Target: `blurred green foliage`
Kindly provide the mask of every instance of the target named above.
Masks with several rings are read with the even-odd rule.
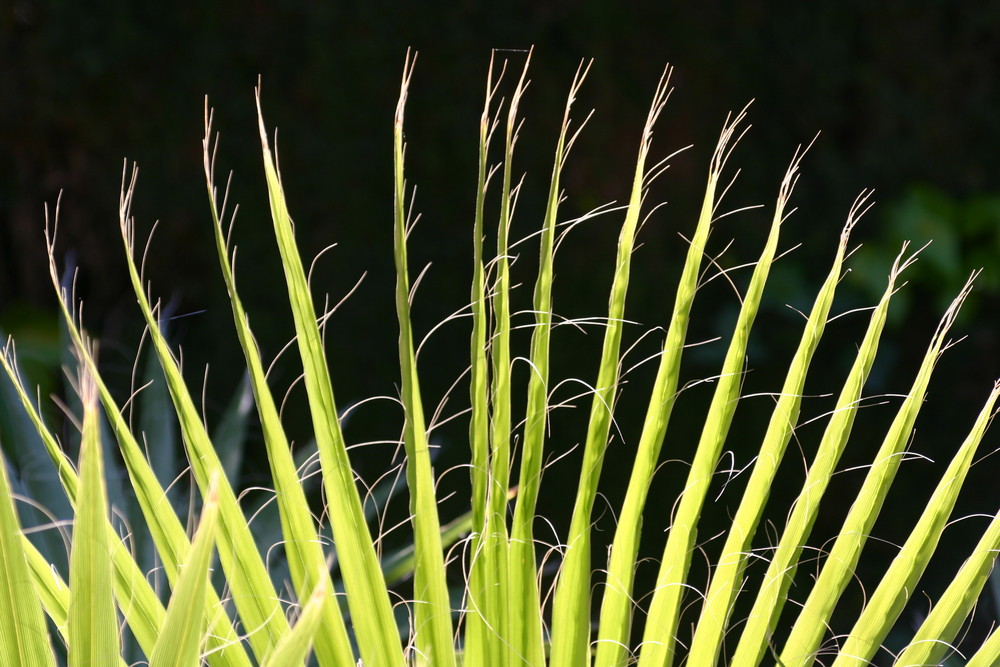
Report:
[[[960,197],[950,196],[939,188],[925,184],[912,186],[900,198],[883,205],[878,225],[878,235],[865,244],[864,252],[859,253],[852,265],[857,283],[863,286],[869,297],[874,298],[879,294],[884,281],[883,268],[898,252],[903,243],[930,241],[920,254],[920,268],[908,276],[910,287],[899,294],[900,304],[892,314],[897,322],[902,322],[918,304],[922,307],[944,308],[950,298],[945,287],[959,284],[975,271],[986,268],[976,280],[976,285],[963,310],[962,317],[968,321],[993,314],[982,312],[1000,293],[1000,273],[990,269],[996,266],[1000,251],[1000,194],[988,194]],[[919,304],[919,299],[927,299],[928,303]]]

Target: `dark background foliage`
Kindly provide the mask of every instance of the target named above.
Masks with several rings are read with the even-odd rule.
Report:
[[[574,117],[597,110],[566,167],[566,218],[627,195],[641,126],[655,84],[666,62],[675,66],[673,95],[655,134],[654,154],[661,157],[690,144],[653,188],[649,204],[668,201],[643,228],[628,310],[633,339],[648,327],[664,326],[687,235],[693,228],[711,152],[726,115],[752,100],[749,131],[728,170],[743,169],[723,208],[766,207],[722,219],[712,240],[716,253],[736,239],[719,263],[727,268],[752,260],[761,245],[780,178],[796,147],[822,132],[805,161],[782,247],[804,244],[777,264],[751,349],[746,393],[776,391],[800,330],[788,305],[806,310],[824,274],[849,206],[861,188],[875,187],[877,203],[854,235],[865,246],[853,257],[837,311],[874,304],[902,241],[935,242],[906,276],[867,394],[903,394],[943,307],[974,268],[986,268],[956,333],[970,338],[944,356],[912,448],[939,463],[908,463],[878,533],[898,544],[999,373],[997,311],[1000,282],[1000,114],[1000,4],[823,2],[775,4],[707,1],[680,10],[665,3],[549,2],[510,6],[500,3],[335,3],[305,2],[128,3],[13,0],[0,17],[0,282],[0,326],[15,334],[40,383],[58,382],[58,327],[44,260],[42,206],[62,193],[59,257],[81,268],[77,292],[86,304],[85,323],[103,342],[102,360],[110,377],[126,392],[141,326],[127,282],[116,221],[122,159],[136,160],[141,171],[134,212],[144,233],[160,220],[145,270],[155,293],[173,305],[172,331],[193,384],[211,364],[205,412],[215,420],[239,379],[241,361],[214,256],[201,170],[202,104],[207,93],[222,137],[218,172],[235,171],[231,200],[241,203],[236,230],[240,286],[265,356],[272,357],[292,334],[268,218],[251,90],[261,75],[265,121],[279,132],[280,163],[304,258],[338,243],[315,267],[313,289],[338,301],[367,270],[360,287],[331,320],[327,339],[338,397],[344,406],[372,395],[393,394],[396,380],[391,244],[391,122],[406,47],[420,51],[407,111],[408,169],[422,221],[411,238],[413,271],[432,261],[414,304],[419,330],[424,332],[468,301],[477,130],[491,48],[519,71],[527,48],[536,46],[516,168],[528,173],[512,232],[516,238],[532,232],[540,221],[554,141],[567,88],[580,59],[595,58]],[[568,316],[598,315],[605,304],[620,214],[589,222],[572,235],[557,259],[557,311]],[[605,474],[611,507],[621,500],[651,367],[631,373],[620,416],[621,432]],[[434,404],[465,366],[466,324],[460,319],[428,342],[420,360],[429,402]],[[832,324],[809,388],[817,395],[836,391],[864,325],[863,314]],[[693,340],[725,334],[739,303],[724,281],[714,281],[697,309]],[[688,458],[711,386],[702,384],[684,397],[665,451],[668,459]],[[740,409],[731,443],[736,468],[746,466],[758,444],[770,398],[752,398]],[[555,372],[585,379],[594,376],[599,335],[561,334]],[[845,466],[867,461],[892,413],[886,407],[863,411]],[[994,512],[999,500],[992,458],[976,467],[960,511]],[[561,523],[577,472],[569,456],[551,476],[543,513]],[[398,428],[395,413],[378,405],[358,410],[347,430],[358,441]],[[693,350],[683,381],[709,377],[717,370],[724,347],[718,343]],[[553,452],[566,451],[581,438],[582,408],[557,417]],[[444,464],[463,460],[465,423],[438,431]],[[310,437],[299,388],[288,405],[288,429],[299,442]],[[684,466],[667,465],[653,501],[669,499],[683,478]],[[377,475],[385,464],[384,451],[369,447],[354,456],[363,475]],[[872,542],[869,577],[876,577],[894,551],[888,543]],[[776,500],[789,501],[802,463],[793,445],[788,484],[775,488]],[[298,373],[290,353],[272,375],[277,386],[288,386]],[[830,492],[849,498],[862,473],[842,474]],[[810,457],[821,429],[816,425],[801,432],[802,457]],[[968,544],[983,522],[965,521],[950,532]],[[932,589],[967,553],[963,545],[928,585]],[[525,244],[518,277],[529,282],[532,246]],[[264,463],[248,453],[245,479],[254,480]],[[838,515],[817,527],[819,543],[836,529]],[[831,405],[820,397],[805,407],[814,416]],[[629,357],[637,361],[656,350],[658,338]],[[530,289],[520,289],[518,307],[529,307]],[[448,409],[460,404],[466,388],[460,384]],[[646,518],[667,525],[666,510]]]

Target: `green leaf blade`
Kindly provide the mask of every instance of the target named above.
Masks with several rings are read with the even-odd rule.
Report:
[[[270,150],[258,99],[258,125],[274,229],[282,261],[304,374],[305,384],[319,452],[332,529],[362,658],[367,664],[391,666],[403,664],[403,656],[385,582],[378,564],[373,543],[367,529],[337,413],[328,367],[311,295],[297,247],[278,171]]]
[[[217,205],[211,143],[212,137],[211,116],[206,103],[205,125],[206,133],[203,142],[204,170],[207,184],[217,252],[224,280],[228,290],[238,337],[246,362],[249,381],[255,400],[264,440],[280,518],[283,543],[293,584],[300,600],[308,599],[314,589],[322,585],[326,591],[334,591],[319,535],[280,417],[276,402],[269,387],[261,356],[235,283],[234,269],[222,228],[221,214]],[[322,623],[315,641],[316,658],[321,667],[335,667],[353,659],[353,651],[339,605],[329,604],[321,607]]]
[[[609,297],[607,323],[590,412],[580,478],[561,570],[556,587],[552,616],[552,647],[551,664],[555,667],[577,667],[589,659],[591,616],[590,601],[591,551],[591,516],[608,439],[619,382],[619,356],[623,327],[625,303],[636,233],[640,218],[646,175],[646,161],[651,145],[653,127],[664,107],[670,91],[669,80],[671,70],[667,68],[656,89],[643,131],[627,210],[618,241],[615,272]]]
[[[149,667],[188,667],[198,664],[203,637],[205,593],[210,584],[210,573],[219,513],[218,480],[214,478],[205,501],[199,526],[187,560],[182,569],[181,576],[168,605],[166,619],[149,661]]]
[[[70,667],[95,667],[116,665],[120,652],[116,611],[113,593],[111,547],[105,527],[109,512],[105,482],[95,384],[86,367],[81,365],[80,382],[84,413],[80,460],[80,492],[77,498],[70,563],[70,589],[72,593],[68,612],[69,644],[68,658]]]
[[[995,386],[972,428],[933,493],[916,525],[862,611],[841,650],[841,657],[833,664],[837,667],[865,662],[873,656],[892,627],[911,595],[937,547],[979,445],[984,435],[1000,393],[1000,389]],[[938,603],[942,613],[949,608]]]
[[[529,366],[531,370],[529,379],[517,499],[512,520],[509,557],[511,638],[515,653],[528,664],[544,664],[542,608],[537,579],[536,549],[533,527],[540,484],[548,414],[549,368],[553,312],[552,307],[552,289],[556,230],[561,195],[561,175],[570,147],[583,127],[582,125],[569,137],[571,108],[591,65],[581,63],[570,87],[557,144],[540,240],[539,263],[533,301],[535,324],[531,340]]]
[[[871,370],[886,321],[890,300],[895,290],[898,277],[912,259],[904,261],[901,254],[893,266],[886,289],[869,320],[869,324],[854,361],[838,397],[835,408],[825,429],[816,455],[796,500],[760,586],[731,661],[732,664],[760,664],[784,604],[798,564],[799,557],[817,517],[821,500],[850,435],[863,387]]]
[[[489,531],[487,524],[490,444],[488,368],[487,357],[488,348],[487,340],[489,305],[485,291],[484,240],[485,200],[489,178],[488,154],[495,124],[491,117],[493,97],[496,91],[493,81],[494,61],[491,57],[487,78],[484,107],[480,120],[477,185],[473,230],[473,271],[471,291],[472,331],[470,337],[470,387],[469,392],[471,413],[469,427],[472,530],[470,541],[472,553],[465,605],[471,610],[464,615],[465,631],[464,661],[470,664],[485,664],[487,657],[490,631],[486,618],[490,614],[487,601],[493,580],[491,563],[482,548]]]
[[[35,592],[25,549],[30,546],[22,536],[9,482],[5,458],[0,454],[0,664],[21,665],[25,667],[55,667],[55,661],[40,601]]]
[[[1000,549],[1000,512],[994,517],[973,551],[972,555],[962,566],[917,631],[909,645],[900,655],[895,664],[901,667],[907,666],[939,664],[952,649],[951,644],[959,634],[965,621],[972,612],[995,564],[997,554]]]
[[[427,434],[415,354],[409,301],[410,295],[406,240],[407,213],[405,203],[403,132],[404,109],[414,60],[408,60],[404,69],[394,126],[394,174],[395,178],[394,239],[396,274],[396,305],[399,328],[399,358],[402,380],[402,400],[404,408],[404,446],[407,454],[406,469],[407,484],[410,491],[410,509],[414,535],[415,560],[414,573],[414,614],[417,663],[446,667],[456,664],[452,638],[451,611],[441,539],[441,529],[435,493],[436,484],[430,460]]]
[[[162,368],[182,433],[194,477],[203,494],[208,495],[210,480],[217,475],[220,523],[218,533],[220,560],[233,593],[233,599],[248,634],[248,639],[255,654],[261,658],[270,653],[279,639],[289,628],[278,598],[234,492],[224,475],[223,468],[183,377],[180,367],[163,335],[149,302],[134,257],[134,224],[130,211],[135,174],[129,188],[124,189],[120,209],[120,224],[132,286]]]
[[[676,629],[680,621],[680,613],[691,557],[696,543],[699,517],[738,403],[749,335],[758,311],[771,265],[776,255],[781,225],[785,217],[786,204],[794,184],[801,157],[797,152],[782,182],[767,241],[753,272],[723,365],[686,483],[670,528],[648,614],[639,661],[641,667],[673,664]]]
[[[84,334],[75,319],[69,304],[70,298],[59,283],[52,237],[47,235],[50,278],[57,297],[58,304],[77,355],[93,377],[100,400],[118,443],[135,497],[140,507],[169,581],[174,584],[179,576],[179,568],[191,546],[185,530],[115,400],[99,372]],[[159,632],[165,610],[126,548],[116,548],[111,550],[116,572],[117,594],[145,652],[151,651]],[[214,613],[221,603],[214,589],[209,589],[205,608],[210,620],[208,661],[212,667],[250,667],[251,663],[227,615]],[[75,472],[56,442],[35,414],[33,419],[59,472],[64,487],[72,499],[78,484]],[[20,392],[26,409],[33,413],[33,408],[22,387]],[[123,188],[121,214],[126,213],[126,192]],[[109,522],[106,529],[117,536]]]
[[[780,463],[798,422],[807,371],[821,339],[833,302],[837,284],[840,280],[851,231],[862,211],[868,197],[863,193],[852,208],[841,236],[834,262],[815,300],[771,418],[744,494],[737,510],[708,588],[689,652],[692,660],[699,663],[714,664],[717,660],[735,599],[741,585],[752,543]]]
[[[330,590],[327,586],[326,579],[322,576],[317,576],[318,582],[312,594],[293,628],[279,643],[274,652],[263,665],[263,667],[299,667],[307,658],[317,632],[323,622],[323,608],[333,603],[329,599]]]
[[[781,659],[787,666],[811,664],[836,604],[854,573],[854,568],[896,473],[915,421],[923,402],[932,372],[942,350],[946,335],[971,287],[971,280],[949,308],[938,327],[926,352],[915,379],[895,418],[853,503],[812,590],[798,616],[783,650]],[[856,660],[843,655],[838,661]]]
[[[716,191],[723,163],[736,129],[745,115],[741,114],[724,127],[714,153],[695,233],[692,238],[678,286],[668,329],[626,493],[611,549],[605,592],[602,600],[596,661],[603,665],[622,665],[630,658],[628,646],[633,610],[632,589],[642,523],[642,515],[676,396],[681,358],[705,247],[711,230],[713,213],[717,204]]]

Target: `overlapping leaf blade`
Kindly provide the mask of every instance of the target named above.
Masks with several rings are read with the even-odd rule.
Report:
[[[86,367],[93,378],[106,415],[117,440],[132,487],[155,544],[157,552],[169,581],[174,584],[190,544],[182,525],[170,504],[164,491],[110,391],[101,377],[87,343],[70,310],[69,297],[60,286],[54,258],[54,238],[48,237],[50,275],[68,331],[81,364]],[[112,549],[112,556],[115,562],[117,594],[127,618],[133,612],[136,621],[129,621],[144,650],[152,651],[165,610],[126,549]],[[205,608],[211,619],[208,659],[212,667],[250,667],[249,659],[227,615],[214,613],[220,604],[218,595],[209,588]],[[77,486],[75,474],[53,437],[49,435],[22,388],[21,395],[23,404],[33,415],[47,449],[55,464],[68,495],[72,498]]]
[[[544,664],[544,656],[541,602],[538,589],[533,525],[541,478],[543,453],[548,414],[549,358],[553,314],[552,303],[553,264],[559,207],[562,195],[560,178],[569,151],[582,126],[569,136],[571,108],[590,66],[581,65],[572,82],[567,100],[557,145],[540,241],[538,270],[533,303],[535,322],[531,340],[530,367],[518,488],[519,492],[512,519],[509,560],[511,615],[511,638],[517,655],[527,664]]]
[[[300,600],[308,599],[313,590],[320,585],[330,594],[334,590],[325,561],[322,546],[285,432],[282,426],[277,406],[269,387],[260,353],[249,325],[248,317],[236,287],[233,263],[222,229],[222,214],[217,203],[214,175],[214,152],[211,148],[211,115],[206,107],[206,133],[203,142],[203,161],[213,221],[214,236],[221,269],[228,292],[238,336],[245,358],[251,387],[254,395],[270,468],[282,530],[283,543],[293,584]],[[322,667],[334,667],[352,659],[353,653],[339,605],[329,604],[320,607],[322,622],[316,641],[316,658]]]
[[[508,104],[502,165],[489,168],[489,143],[500,116],[491,117],[494,87],[492,62],[481,126],[471,311],[471,501],[468,513],[441,527],[415,351],[406,239],[412,214],[405,205],[402,118],[413,62],[407,58],[394,130],[396,298],[407,479],[414,543],[380,564],[362,506],[336,409],[319,322],[296,244],[276,160],[270,150],[258,102],[258,123],[271,212],[288,291],[323,476],[325,497],[355,637],[349,639],[316,525],[235,282],[235,251],[223,231],[214,188],[209,122],[206,117],[205,164],[217,249],[262,427],[277,502],[263,544],[281,541],[294,591],[291,601],[280,601],[271,580],[281,583],[285,567],[268,572],[233,491],[239,456],[223,460],[225,433],[212,442],[158,321],[166,316],[147,294],[135,258],[130,206],[135,180],[124,180],[120,213],[131,281],[163,374],[160,398],[149,392],[139,399],[143,412],[176,412],[196,483],[207,498],[202,525],[192,546],[157,477],[171,476],[160,464],[152,466],[139,441],[153,448],[167,431],[143,416],[138,436],[103,382],[71,299],[56,280],[53,239],[49,239],[51,275],[80,367],[84,421],[80,478],[20,382],[11,348],[0,360],[40,444],[52,460],[76,516],[70,585],[19,528],[4,465],[0,472],[0,633],[0,660],[35,667],[54,664],[43,608],[69,648],[70,664],[121,665],[115,602],[143,652],[154,665],[250,667],[246,644],[263,667],[301,666],[314,646],[320,667],[354,664],[510,665],[531,664],[573,667],[591,663],[591,517],[619,390],[625,301],[644,193],[662,165],[646,169],[651,129],[667,97],[667,77],[660,81],[645,128],[618,248],[597,379],[592,387],[581,478],[554,596],[551,635],[546,636],[533,529],[550,406],[549,351],[554,318],[552,288],[562,166],[576,135],[568,138],[568,111],[584,74],[574,78],[559,137],[540,239],[530,356],[519,356],[514,346],[511,216],[521,185],[514,185],[513,154],[521,123],[518,112],[527,84],[523,73]],[[685,489],[679,498],[640,647],[630,645],[632,617],[645,591],[633,591],[643,511],[676,397],[680,359],[703,256],[718,202],[717,185],[739,118],[727,126],[711,168],[701,215],[688,251],[611,554],[596,644],[596,664],[622,666],[639,654],[640,664],[715,665],[737,620],[730,619],[777,468],[798,421],[804,378],[822,333],[846,253],[847,234],[865,198],[855,203],[830,273],[813,307],[721,555],[713,568],[691,644],[682,650],[677,635],[706,494],[738,402],[748,337],[771,263],[798,161],[784,179],[768,240],[749,285]],[[897,260],[782,534],[730,664],[757,665],[782,632],[774,632],[826,489],[846,445],[899,274],[910,260]],[[782,665],[811,664],[898,467],[938,356],[967,286],[936,332],[923,363],[779,658]],[[837,666],[871,660],[927,566],[1000,394],[998,384],[909,539],[873,594],[837,656]],[[1000,521],[995,520],[896,664],[938,664],[948,656],[979,595],[1000,546]],[[107,517],[119,495],[103,478],[96,401],[102,404],[131,480],[143,518],[174,594],[167,612],[146,580],[150,550],[135,558]],[[520,358],[529,366],[519,485],[509,487],[517,449],[512,363]],[[486,187],[493,173],[502,175],[496,258],[483,260]],[[208,575],[216,526],[231,609],[221,603]],[[442,552],[471,527],[461,587]],[[976,667],[995,664],[1000,656],[1000,633],[994,633],[969,660]],[[414,573],[413,593],[396,615],[390,602],[397,576]],[[235,411],[246,417],[250,396],[243,390]],[[465,594],[455,634],[452,601]],[[509,501],[518,497],[508,538]],[[294,629],[285,617],[301,609]]]
[[[49,667],[55,665],[41,604],[33,589],[28,558],[24,550],[31,545],[21,535],[21,529],[10,488],[5,457],[0,454],[0,638],[0,664],[21,665],[25,667]]]
[[[219,513],[218,476],[213,476],[205,501],[200,522],[187,560],[182,567],[180,579],[171,597],[164,626],[150,657],[149,667],[188,667],[198,664],[203,638],[205,592],[210,585],[210,573]]]
[[[297,667],[305,661],[323,622],[324,616],[323,609],[333,603],[329,599],[328,579],[321,574],[315,578],[317,582],[298,619],[292,629],[279,643],[262,667]],[[344,660],[342,664],[348,664],[350,660]]]
[[[403,656],[385,582],[378,564],[372,539],[365,524],[360,501],[338,417],[326,357],[311,295],[294,237],[293,229],[277,167],[271,153],[258,99],[258,123],[273,224],[283,266],[304,372],[304,378],[321,462],[326,499],[331,508],[330,515],[334,541],[347,592],[348,602],[361,655],[366,664],[390,666],[403,664]]]
[[[737,127],[745,114],[741,114],[724,127],[714,154],[696,230],[692,238],[676,293],[674,305],[629,482],[611,549],[606,586],[602,600],[599,634],[596,659],[598,664],[621,665],[629,658],[628,644],[633,608],[632,587],[642,522],[642,514],[677,393],[680,362],[703,255],[710,232],[717,201],[717,190],[722,167],[729,152]]]
[[[445,568],[435,490],[435,480],[431,462],[410,317],[410,284],[408,270],[406,240],[408,219],[405,202],[403,124],[406,99],[414,60],[408,60],[404,69],[394,126],[394,237],[396,272],[396,307],[399,326],[399,357],[402,379],[402,400],[404,408],[404,445],[407,457],[406,472],[410,498],[411,522],[413,526],[415,556],[414,573],[414,628],[417,663],[446,667],[456,664],[452,639],[451,608],[445,576]]]
[[[697,535],[698,523],[706,496],[737,406],[750,331],[756,316],[771,265],[777,252],[780,228],[785,216],[785,208],[796,178],[796,174],[801,156],[797,154],[783,179],[765,248],[757,262],[741,308],[685,486],[670,525],[669,533],[648,614],[639,661],[641,667],[656,665],[668,666],[673,663],[675,638],[688,571]]]
[[[165,376],[195,479],[203,494],[207,495],[211,477],[218,475],[219,519],[218,537],[220,560],[233,593],[233,599],[248,635],[248,641],[259,659],[270,653],[289,628],[263,561],[257,549],[241,508],[227,479],[199,412],[183,378],[180,367],[161,332],[134,260],[134,224],[130,210],[136,175],[134,171],[129,186],[124,187],[120,207],[120,224],[132,287]]]
[[[77,497],[70,562],[70,588],[72,592],[68,613],[69,641],[69,667],[95,667],[115,665],[119,654],[118,630],[112,580],[111,544],[105,527],[109,511],[105,481],[95,383],[86,366],[81,366],[80,389],[83,406],[82,435],[80,461],[80,491]]]
[[[900,655],[895,664],[899,667],[911,667],[940,664],[952,649],[951,644],[959,634],[962,626],[974,608],[994,566],[1000,547],[1000,513],[993,518],[970,557],[962,566],[919,628],[908,646]],[[983,648],[985,652],[982,659],[986,660],[988,642]],[[994,650],[1000,650],[1000,644],[993,642]],[[995,662],[1000,654],[996,654],[990,659]]]
[[[480,122],[477,187],[473,229],[473,273],[471,291],[472,330],[470,338],[470,423],[469,427],[472,534],[470,538],[469,576],[465,604],[470,610],[465,616],[465,635],[464,660],[469,664],[485,664],[490,632],[486,618],[491,605],[486,601],[496,579],[482,550],[486,539],[487,494],[489,473],[489,401],[487,351],[488,307],[485,284],[486,276],[484,263],[483,246],[486,190],[491,172],[488,167],[488,151],[495,127],[491,105],[495,89],[493,81],[494,62],[491,58],[486,87],[486,98]]]
[[[832,306],[836,287],[841,278],[850,233],[867,200],[863,194],[851,210],[847,224],[843,230],[832,268],[822,286],[806,322],[801,339],[775,407],[749,480],[711,579],[690,649],[690,661],[699,664],[714,664],[723,645],[723,639],[734,601],[741,583],[753,540],[780,463],[798,422],[807,370],[820,341]]]
[[[166,611],[125,547],[111,549],[111,560],[114,569],[115,591],[125,617],[141,646],[151,650]],[[12,350],[8,349],[0,357],[0,363],[11,380],[27,416],[35,426],[46,450],[51,456],[67,495],[75,504],[79,486],[79,477],[28,397],[20,378],[16,372]],[[29,563],[31,567],[36,589],[40,593],[46,612],[59,628],[64,628],[69,604],[68,586],[63,583],[51,566],[29,542],[25,541]],[[110,523],[106,521],[104,528],[111,540],[120,540]]]
[[[580,479],[553,605],[552,638],[552,664],[556,667],[574,667],[588,661],[590,634],[590,581],[591,515],[609,434],[619,381],[619,355],[624,319],[624,309],[636,233],[641,214],[641,207],[646,179],[646,160],[649,153],[654,125],[664,107],[670,91],[668,67],[657,86],[643,132],[628,207],[619,238],[614,276],[608,306],[608,314],[597,378],[590,413]]]

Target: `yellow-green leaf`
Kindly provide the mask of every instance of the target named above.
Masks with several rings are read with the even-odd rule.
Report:
[[[446,580],[439,519],[435,494],[436,482],[430,460],[429,447],[414,346],[409,299],[410,293],[406,241],[407,212],[405,205],[403,126],[405,103],[414,60],[408,59],[404,69],[394,126],[394,174],[395,178],[394,233],[396,272],[396,304],[399,326],[399,356],[402,380],[402,397],[404,408],[404,445],[407,456],[406,474],[409,491],[415,550],[414,581],[414,614],[417,663],[448,667],[455,664],[449,596]]]
[[[119,653],[118,627],[113,594],[111,547],[105,526],[108,515],[108,503],[105,486],[95,383],[86,366],[81,364],[80,387],[84,413],[80,461],[80,493],[77,497],[70,565],[70,584],[71,595],[68,616],[69,636],[68,667],[112,667],[117,664]]]
[[[258,98],[258,125],[274,230],[280,253],[303,366],[304,377],[320,458],[334,541],[342,571],[360,653],[365,663],[387,667],[403,665],[404,660],[387,588],[377,561],[374,545],[365,523],[360,499],[337,414],[335,399],[315,310],[302,262],[295,241],[293,228],[278,170],[270,149]]]
[[[269,658],[263,663],[262,667],[299,667],[306,660],[323,617],[323,608],[333,603],[329,600],[330,590],[327,586],[327,578],[319,576],[315,587],[295,625],[292,629],[279,643]]]
[[[203,608],[205,603],[205,591],[210,585],[211,565],[219,510],[218,483],[217,478],[213,478],[205,501],[199,526],[186,563],[182,567],[180,578],[168,605],[166,621],[152,653],[149,663],[150,667],[191,667],[197,665],[204,634]]]
[[[579,485],[574,504],[569,534],[564,550],[562,567],[556,587],[552,616],[552,664],[556,667],[576,667],[588,660],[591,622],[591,516],[608,441],[619,384],[619,356],[624,323],[624,311],[636,234],[638,230],[644,193],[647,183],[646,161],[651,147],[653,128],[666,103],[670,91],[669,80],[671,71],[668,67],[657,86],[641,137],[628,205],[619,236],[614,274],[608,302],[608,313],[601,354],[590,410]]]
[[[307,599],[315,587],[322,584],[329,592],[333,590],[322,547],[306,496],[298,475],[288,440],[284,432],[276,403],[267,383],[266,372],[235,283],[234,268],[230,262],[229,250],[222,232],[221,215],[216,200],[211,142],[211,116],[206,108],[206,134],[203,144],[204,167],[214,227],[216,247],[225,283],[228,289],[238,336],[246,360],[247,368],[256,403],[271,472],[282,529],[283,543],[293,584],[300,600]],[[315,640],[315,654],[320,667],[333,667],[353,661],[353,651],[338,604],[323,605],[321,628]]]
[[[54,667],[55,662],[40,601],[33,588],[29,566],[25,552],[26,540],[22,539],[20,526],[11,492],[4,455],[0,454],[0,664],[28,667]]]
[[[255,654],[260,658],[270,653],[281,636],[289,631],[288,624],[262,558],[257,548],[235,493],[225,477],[222,465],[209,437],[204,423],[182,375],[180,365],[167,343],[151,306],[134,258],[134,223],[130,210],[136,175],[134,171],[132,181],[123,191],[120,206],[120,229],[128,261],[127,265],[132,286],[164,375],[179,422],[194,478],[203,494],[207,496],[211,477],[217,474],[220,524],[218,533],[220,561],[233,594],[233,600],[247,633],[249,642]],[[214,613],[210,606],[206,611]]]

